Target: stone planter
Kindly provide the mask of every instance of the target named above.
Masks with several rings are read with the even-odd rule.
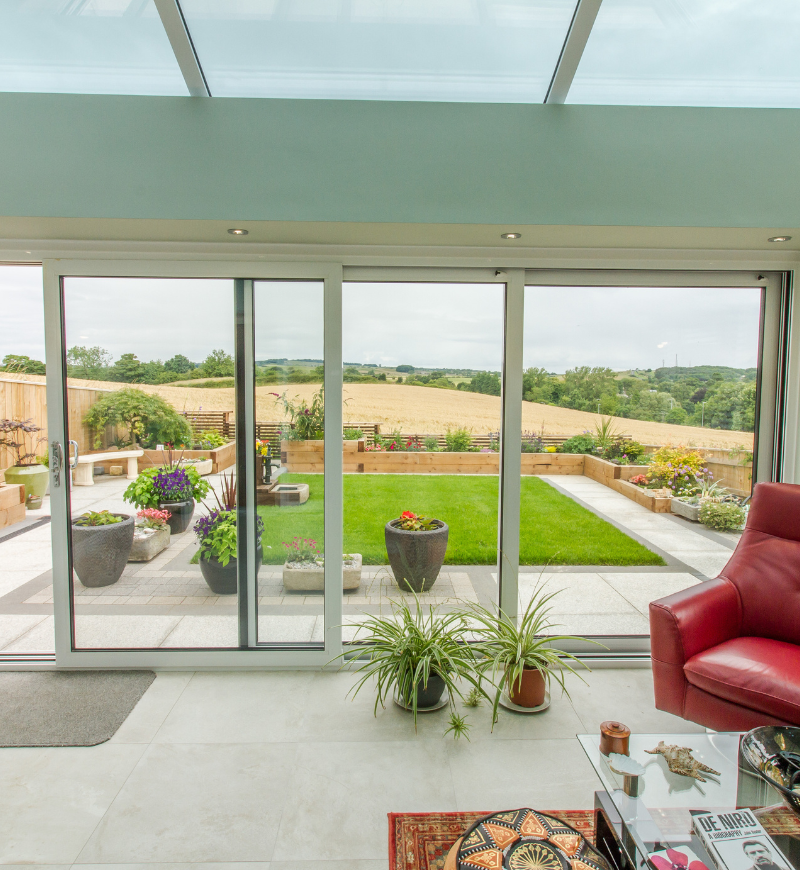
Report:
[[[286,562],[283,567],[283,586],[288,591],[324,591],[324,566],[310,563],[292,563]],[[350,591],[357,589],[361,583],[362,565],[362,555],[353,553],[353,559],[343,562],[343,590]]]
[[[42,499],[46,491],[49,481],[49,469],[43,465],[37,464],[33,466],[16,466],[5,469],[4,476],[7,484],[22,484],[25,488],[25,504],[27,509],[36,510],[42,507]]]
[[[232,558],[224,567],[215,557],[207,558],[200,557],[200,567],[203,578],[212,591],[219,595],[235,595],[238,590],[238,559]],[[260,542],[256,549],[256,577],[261,566],[263,553]]]
[[[171,517],[167,520],[167,524],[172,534],[178,535],[184,532],[189,526],[192,520],[195,504],[194,499],[189,499],[184,501],[172,503],[159,503],[159,510],[166,510],[171,513]]]
[[[392,520],[385,525],[385,539],[388,557],[397,585],[404,590],[411,590],[417,593],[430,590],[435,583],[444,561],[448,541],[449,529],[446,523],[437,520],[438,528],[428,531],[406,531],[398,527],[400,520]]]
[[[133,562],[146,562],[151,560],[168,546],[170,542],[170,530],[168,526],[157,529],[145,529],[137,526],[134,532],[134,538],[128,561]],[[144,532],[152,532],[149,534],[140,534]]]
[[[546,682],[543,674],[538,668],[525,668],[520,678],[512,684],[511,680],[507,677],[507,684],[509,699],[515,705],[528,708],[539,707],[545,702]]]
[[[699,522],[700,504],[695,504],[689,503],[678,498],[671,498],[671,512],[695,522]]]
[[[206,459],[202,459],[191,461],[184,460],[184,464],[193,466],[197,470],[199,475],[204,476],[212,473],[214,461],[210,458]]]
[[[71,523],[73,567],[81,583],[87,587],[94,588],[112,585],[120,578],[130,555],[133,542],[134,520],[132,516],[117,513],[113,515],[123,517],[123,522],[104,526],[81,526]]]

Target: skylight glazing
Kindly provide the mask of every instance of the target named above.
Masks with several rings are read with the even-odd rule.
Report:
[[[800,42],[800,2],[796,0],[604,0],[596,20],[568,96],[568,103],[603,104],[765,107],[800,107],[800,68],[797,61],[797,47]]]
[[[1,0],[0,5],[0,91],[14,91],[64,93],[186,95],[188,91],[156,9],[152,0]]]
[[[542,102],[573,15],[576,0],[227,0],[183,0],[181,8],[213,96],[443,101]]]

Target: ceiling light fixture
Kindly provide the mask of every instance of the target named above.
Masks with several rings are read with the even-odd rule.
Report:
[[[774,243],[781,242],[786,242],[791,240],[792,236],[776,236],[768,238],[768,242]]]
[[[247,235],[249,231],[245,229],[239,228],[232,228],[228,229],[228,233],[232,235],[241,236]]]
[[[505,233],[501,234],[501,238],[508,240],[513,240],[521,238],[521,233],[513,232],[509,233]]]

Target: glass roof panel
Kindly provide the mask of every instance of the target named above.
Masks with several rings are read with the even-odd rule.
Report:
[[[187,88],[152,0],[1,0],[0,5],[0,90],[33,92],[171,95],[188,95]]]
[[[213,96],[304,98],[512,102],[542,102],[573,14],[576,0],[226,0],[182,0],[182,8]]]
[[[797,46],[800,41],[800,3],[796,0],[604,0],[569,93],[568,103],[764,107],[800,107],[800,67],[797,60]]]

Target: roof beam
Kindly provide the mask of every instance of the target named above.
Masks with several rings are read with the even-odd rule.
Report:
[[[578,0],[559,58],[544,101],[550,104],[561,104],[565,103],[575,75],[601,5],[602,0]]]
[[[209,89],[178,0],[154,0],[157,9],[190,95],[194,96],[211,97]]]

